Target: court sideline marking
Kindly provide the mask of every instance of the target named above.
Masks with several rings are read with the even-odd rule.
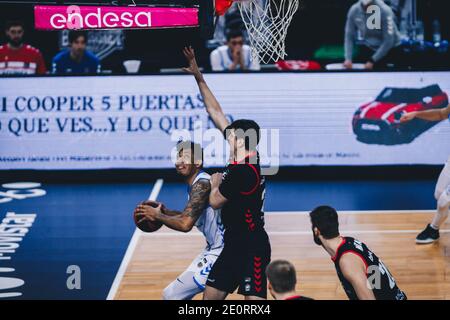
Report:
[[[133,254],[138,243],[139,238],[143,232],[136,228],[127,248],[126,252],[122,260],[110,290],[106,299],[109,300],[113,300],[116,294],[123,277]],[[157,198],[164,182],[163,179],[158,179],[153,187],[148,200],[153,200],[154,202]]]

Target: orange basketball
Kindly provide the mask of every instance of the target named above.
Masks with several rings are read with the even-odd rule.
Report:
[[[138,216],[136,212],[133,213],[133,217],[136,227],[138,228],[142,231],[147,233],[154,232],[158,230],[162,227],[163,223],[159,221],[155,221],[145,220],[138,223]],[[156,202],[149,202],[151,201],[145,203],[153,207],[156,207],[160,204]]]

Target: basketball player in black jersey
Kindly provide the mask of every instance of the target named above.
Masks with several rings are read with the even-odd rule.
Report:
[[[298,295],[295,288],[297,283],[296,272],[295,268],[293,264],[285,260],[275,260],[270,263],[266,269],[266,273],[268,281],[268,288],[272,296],[276,300],[313,300],[310,298]]]
[[[406,295],[398,287],[396,282],[387,268],[379,258],[363,243],[351,237],[344,237],[339,234],[339,228],[338,215],[335,209],[328,206],[320,206],[312,211],[310,215],[314,240],[316,244],[321,245],[331,256],[336,268],[337,274],[347,295],[350,300],[406,300]]]
[[[270,262],[271,250],[268,236],[264,228],[264,218],[263,207],[265,191],[265,180],[261,173],[257,148],[260,136],[260,129],[257,123],[251,120],[237,120],[230,124],[226,118],[220,105],[207,85],[197,65],[193,48],[184,48],[184,54],[189,64],[184,70],[195,77],[207,111],[216,126],[224,135],[230,146],[230,162],[223,173],[217,173],[211,176],[211,190],[209,198],[210,205],[215,209],[221,208],[222,221],[225,228],[224,241],[224,248],[214,265],[207,280],[204,296],[204,300],[221,300],[238,288],[238,293],[244,295],[246,300],[267,299],[267,280],[264,270]]]

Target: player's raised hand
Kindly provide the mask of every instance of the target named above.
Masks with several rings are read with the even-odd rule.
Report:
[[[184,54],[186,58],[188,63],[188,67],[183,68],[183,71],[193,75],[197,75],[201,74],[196,59],[194,50],[190,45],[189,47],[185,47],[183,50],[183,54]]]
[[[407,113],[403,114],[401,118],[400,117],[400,122],[402,123],[407,122],[413,120],[416,116],[416,112],[409,112],[411,113]]]

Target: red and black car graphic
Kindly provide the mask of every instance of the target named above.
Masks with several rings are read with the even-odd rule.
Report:
[[[431,122],[417,119],[404,123],[400,123],[401,116],[405,113],[416,111],[444,108],[448,105],[448,97],[446,93],[442,91],[439,85],[435,84],[420,89],[410,88],[396,88],[388,87],[383,90],[373,102],[367,103],[358,108],[354,115],[352,124],[354,132],[358,140],[364,143],[371,144],[393,145],[397,144],[410,143],[418,136],[436,124],[436,122]]]

